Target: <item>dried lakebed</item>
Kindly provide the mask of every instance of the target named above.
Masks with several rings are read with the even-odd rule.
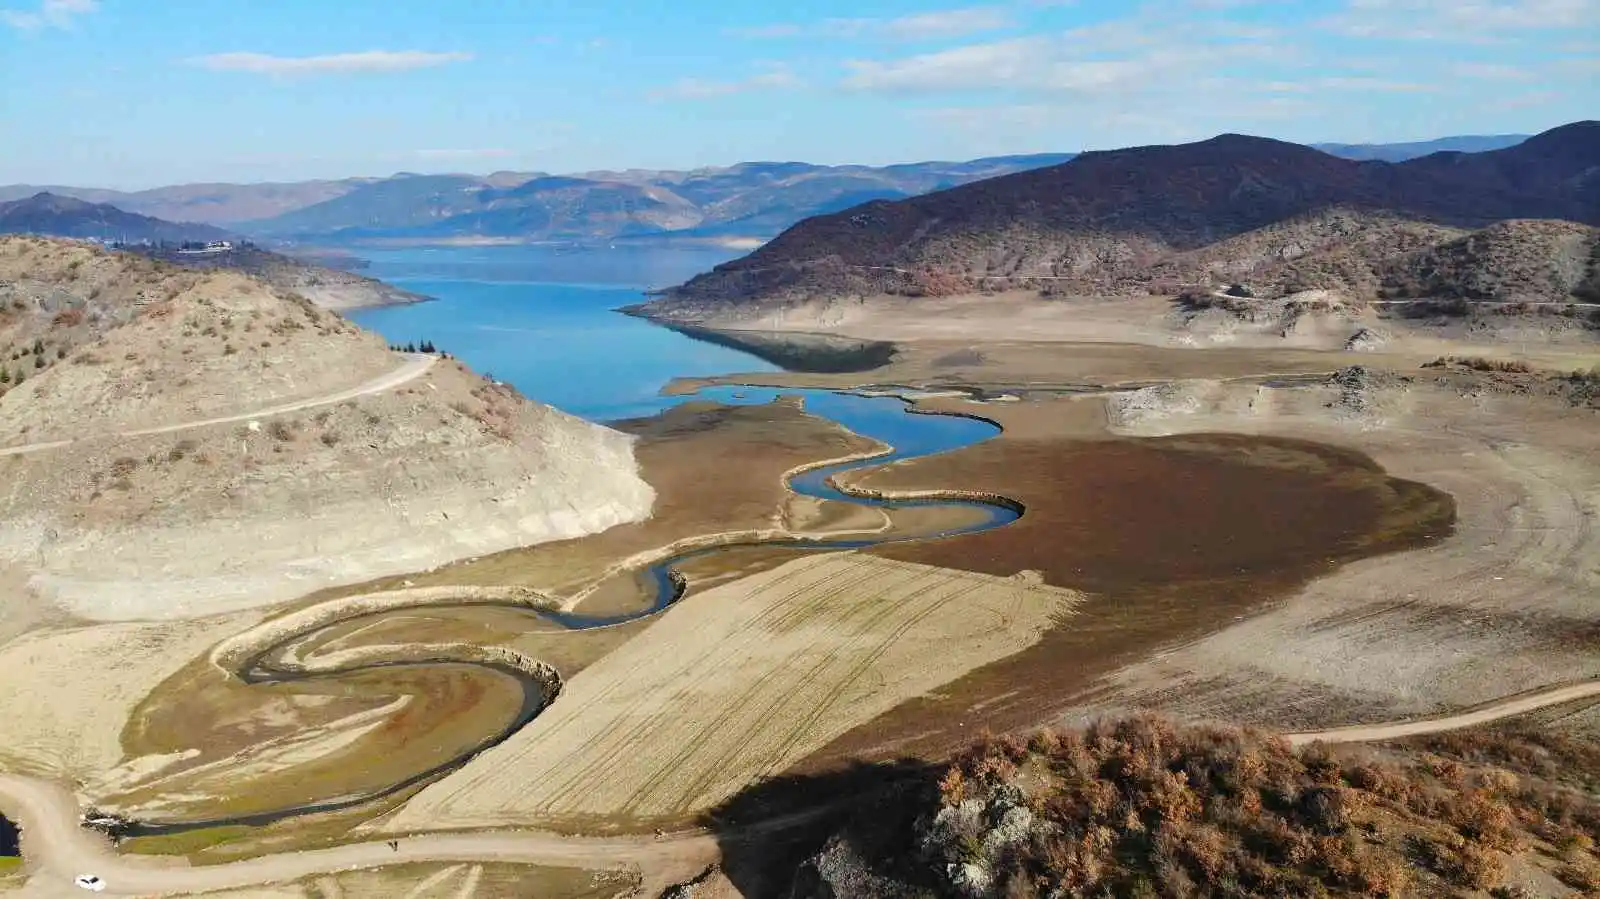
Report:
[[[309,761],[303,746],[296,760],[265,777],[239,777],[226,761],[200,784],[180,772],[114,803],[144,821],[135,832],[151,834],[237,823],[262,823],[317,811],[362,805],[384,796],[407,800],[393,826],[417,830],[435,826],[491,826],[533,820],[583,830],[672,824],[725,797],[744,781],[785,770],[832,740],[826,756],[855,743],[843,732],[883,716],[889,732],[917,704],[903,705],[964,678],[952,700],[1015,666],[1008,659],[1059,657],[1057,635],[1089,626],[1105,614],[1093,605],[1079,623],[1080,593],[1014,577],[1022,568],[1043,570],[1045,555],[1022,566],[994,551],[907,565],[847,551],[870,548],[874,555],[895,546],[951,549],[1017,520],[1019,504],[998,493],[1045,505],[1073,492],[1063,484],[1082,474],[1056,465],[1015,485],[1015,491],[976,470],[961,477],[901,478],[885,499],[835,480],[849,471],[907,471],[945,457],[942,452],[985,442],[1000,432],[994,423],[951,415],[907,415],[900,401],[823,392],[721,387],[702,397],[727,403],[768,403],[776,394],[802,394],[811,412],[895,448],[867,458],[833,461],[790,473],[786,483],[795,494],[888,510],[960,508],[958,527],[947,519],[919,517],[920,530],[900,527],[868,537],[776,538],[773,534],[726,535],[710,545],[671,548],[669,556],[634,571],[645,590],[631,610],[614,614],[584,615],[582,605],[524,588],[436,587],[371,594],[309,607],[229,641],[212,659],[231,673],[261,680],[260,686],[358,685],[387,699],[405,693],[381,679],[433,676],[448,668],[478,680],[520,684],[521,706],[500,699],[494,727],[458,728],[474,741],[423,765],[381,773],[347,745]],[[615,651],[567,685],[541,666],[548,642],[535,651],[488,656],[493,651],[439,635],[395,646],[345,646],[402,615],[464,616],[469,608],[524,622],[541,640],[618,632],[630,651]],[[733,671],[733,681],[767,684],[770,672],[811,669],[793,660],[828,659],[804,684],[791,687],[772,675],[771,700],[850,710],[804,727],[803,739],[767,747],[764,719],[739,719],[736,697],[710,696],[702,671],[651,667],[651,658],[701,659],[700,668]],[[504,790],[491,769],[513,769],[517,777],[552,766],[577,772],[573,748],[597,732],[619,747],[636,742],[630,734],[666,747],[696,739],[695,727],[707,733],[733,730],[749,734],[718,749],[730,764],[700,771],[697,760],[637,753],[600,779],[576,775],[548,790]],[[858,606],[884,606],[882,621],[863,619],[860,630],[813,639],[798,633],[791,644],[764,638],[777,622],[759,608],[848,623],[853,608],[825,590],[790,596],[789,583],[849,581]],[[779,565],[777,580],[748,577],[709,591],[695,590],[685,608],[640,633],[645,619],[685,598],[679,567],[751,552]],[[1149,443],[1149,452],[1204,478],[1210,469],[1231,470],[1238,463],[1212,454],[1200,456]],[[1314,508],[1342,493],[1326,477],[1304,483],[1297,503]],[[697,641],[706,631],[725,630],[731,657],[707,655]],[[984,641],[959,609],[1008,623]],[[931,657],[953,656],[944,671],[919,672],[905,648]],[[902,497],[925,484],[988,488],[989,492],[952,490]],[[209,797],[199,809],[164,804],[173,795]],[[826,567],[793,569],[820,550],[837,560]],[[554,692],[571,687],[552,712],[541,714]],[[885,639],[877,630],[911,628],[909,637]],[[1249,484],[1262,482],[1258,471],[1239,484],[1250,495]],[[918,588],[902,597],[896,579]],[[435,714],[431,705],[412,711],[413,717]],[[877,705],[862,713],[861,697],[872,698]],[[1056,483],[1047,496],[1025,495]],[[354,811],[369,818],[380,804]]]
[[[124,836],[153,836],[234,825],[261,825],[300,815],[340,811],[399,794],[436,779],[517,733],[537,717],[562,690],[561,678],[552,667],[514,650],[465,644],[361,647],[328,652],[330,630],[427,609],[437,613],[468,607],[492,607],[528,616],[529,628],[581,632],[624,625],[657,615],[681,599],[690,585],[677,569],[694,560],[750,547],[804,554],[852,550],[892,543],[942,538],[1001,527],[1020,518],[1022,506],[1006,497],[936,491],[889,498],[839,489],[834,479],[844,473],[932,455],[973,445],[1000,434],[999,426],[977,417],[915,413],[900,399],[818,391],[717,388],[696,398],[743,405],[771,403],[780,394],[801,396],[809,412],[886,445],[885,452],[805,467],[788,477],[788,487],[800,496],[885,510],[946,507],[959,510],[958,525],[931,530],[901,529],[869,537],[813,538],[736,537],[686,549],[648,565],[638,578],[648,591],[633,612],[589,616],[557,598],[523,588],[418,588],[337,600],[275,618],[218,646],[210,660],[237,683],[268,689],[352,681],[382,675],[426,675],[429,669],[473,666],[483,678],[515,682],[523,700],[501,727],[406,777],[380,785],[366,784],[328,796],[296,795],[312,784],[327,783],[318,761],[286,768],[264,779],[238,778],[228,765],[201,765],[190,771],[178,771],[112,800],[111,807],[131,809],[133,820],[114,826]],[[230,814],[193,816],[140,813],[163,805],[159,797],[175,792],[214,796]],[[268,750],[306,761],[318,743],[298,736]],[[366,712],[400,714],[405,710],[379,707]],[[321,746],[337,748],[338,739],[324,739]]]

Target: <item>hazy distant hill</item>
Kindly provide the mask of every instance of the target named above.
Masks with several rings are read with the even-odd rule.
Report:
[[[361,185],[378,179],[352,178],[335,181],[326,180],[284,183],[242,184],[214,183],[176,185],[131,192],[90,188],[20,185],[0,186],[0,202],[28,197],[41,192],[73,197],[93,203],[108,203],[126,211],[168,220],[221,225],[278,215],[337,197]]]
[[[1377,289],[1385,259],[1399,252],[1415,252],[1506,219],[1558,219],[1600,224],[1600,123],[1583,122],[1552,130],[1507,149],[1478,154],[1440,153],[1397,164],[1342,159],[1299,145],[1243,135],[1225,135],[1198,143],[1086,153],[1063,165],[1014,174],[895,202],[879,201],[801,222],[750,255],[696,278],[649,307],[655,314],[685,320],[810,297],[946,294],[1021,287],[1083,294],[1174,293],[1187,281],[1272,274],[1284,288]],[[1525,253],[1542,253],[1540,241],[1511,241]],[[1289,263],[1322,260],[1296,269]]]
[[[1329,154],[1351,159],[1399,162],[1439,152],[1461,152],[1476,153],[1508,148],[1525,141],[1530,135],[1509,134],[1505,135],[1468,135],[1445,137],[1426,141],[1380,144],[1318,143],[1310,146]]]
[[[79,199],[43,192],[24,199],[0,203],[0,232],[130,241],[166,241],[170,242],[222,240],[230,236],[227,232],[208,225],[172,222],[128,212],[108,204],[87,202]]]
[[[388,177],[257,184],[187,184],[131,192],[77,187],[0,186],[0,201],[24,198],[45,191],[167,220],[222,225],[251,234],[319,239],[405,238],[421,240],[490,238],[533,241],[653,236],[770,238],[803,218],[839,211],[868,201],[902,199],[980,180],[1065,163],[1074,156],[1070,152],[992,157],[961,162],[933,161],[880,166],[851,165],[825,166],[801,162],[756,162],[686,171],[640,169],[584,172],[563,177],[558,191],[547,173],[503,171],[484,176],[463,174],[421,175],[402,173]],[[1515,145],[1524,135],[1467,135],[1403,144],[1318,144],[1316,148],[1346,159],[1400,161],[1440,151],[1480,152]]]
[[[484,179],[462,175],[401,175],[360,185],[338,197],[275,217],[241,224],[242,229],[253,234],[290,235],[329,234],[348,229],[376,229],[387,230],[429,226],[439,221],[477,208],[477,195],[488,188]]]
[[[681,172],[645,170],[588,172],[572,176],[537,176],[510,187],[504,173],[490,180],[469,176],[402,176],[362,185],[336,198],[265,220],[241,223],[241,229],[263,235],[322,239],[407,238],[415,239],[494,238],[525,240],[605,239],[656,235],[770,237],[802,218],[846,208],[871,199],[898,198],[1063,161],[1071,154],[1048,154],[953,162],[930,162],[883,167],[814,165],[801,162],[759,162]]]

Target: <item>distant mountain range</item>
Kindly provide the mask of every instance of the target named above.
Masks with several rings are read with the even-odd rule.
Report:
[[[752,253],[692,280],[646,308],[646,313],[679,321],[702,321],[811,298],[940,295],[1017,288],[1078,295],[1161,294],[1243,280],[1279,294],[1314,288],[1340,289],[1366,296],[1423,285],[1437,294],[1457,288],[1429,281],[1423,269],[1449,261],[1456,279],[1494,280],[1486,266],[1539,274],[1518,288],[1525,294],[1560,301],[1594,280],[1600,256],[1594,249],[1600,216],[1600,122],[1580,122],[1540,134],[1512,147],[1480,153],[1442,152],[1397,163],[1347,160],[1293,143],[1229,134],[1198,143],[1085,153],[1065,164],[1014,174],[899,201],[879,201],[803,221]],[[1558,219],[1579,225],[1556,231],[1513,226],[1455,247],[1468,233],[1509,219]]]
[[[1069,153],[993,157],[963,162],[924,162],[885,166],[826,166],[797,162],[756,162],[687,171],[661,170],[596,171],[560,176],[539,172],[499,172],[484,176],[399,174],[385,178],[356,178],[272,184],[190,184],[133,192],[58,186],[0,185],[0,202],[48,192],[159,219],[222,226],[240,233],[286,240],[332,242],[391,241],[592,241],[635,238],[768,239],[801,219],[843,210],[868,201],[902,199],[989,178],[1062,164],[1074,157]],[[1450,137],[1421,143],[1372,145],[1322,144],[1320,150],[1354,159],[1402,160],[1442,150],[1479,151],[1502,148],[1524,139],[1519,135]]]
[[[1456,152],[1477,153],[1509,148],[1526,141],[1531,135],[1517,134],[1501,135],[1469,135],[1446,137],[1427,141],[1379,144],[1318,143],[1310,146],[1328,154],[1354,160],[1373,160],[1389,162],[1401,162],[1440,152]]]
[[[165,219],[202,222],[257,236],[294,240],[347,241],[376,240],[461,240],[578,241],[651,236],[768,238],[806,216],[831,212],[874,199],[897,199],[994,176],[1064,162],[1073,156],[1065,153],[883,166],[822,166],[796,162],[759,162],[687,171],[655,170],[601,171],[565,176],[523,172],[499,172],[488,176],[398,174],[392,177],[259,185],[184,185],[127,193],[98,189],[20,185],[0,187],[0,201],[48,192]]]
[[[230,234],[219,228],[202,224],[176,223],[125,211],[109,204],[88,202],[81,199],[44,192],[9,202],[0,202],[0,233],[26,233],[85,239],[164,242],[225,240]]]
[[[340,196],[361,185],[380,180],[376,178],[354,178],[338,181],[312,181],[293,183],[242,184],[215,183],[178,185],[133,192],[54,185],[0,185],[0,202],[21,199],[44,193],[70,197],[98,204],[112,204],[121,210],[171,221],[184,221],[223,226],[243,221],[274,216]]]
[[[505,188],[471,176],[400,176],[356,187],[342,196],[275,217],[236,225],[249,233],[285,238],[352,240],[395,239],[420,240],[480,239],[561,240],[585,241],[658,236],[767,238],[805,217],[846,208],[874,199],[898,199],[994,176],[1055,164],[1071,158],[1069,153],[950,162],[936,162],[884,167],[811,165],[804,163],[755,163],[686,172],[641,171],[588,173],[575,176],[538,176]]]

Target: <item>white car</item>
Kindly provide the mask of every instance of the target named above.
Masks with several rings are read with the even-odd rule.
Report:
[[[106,882],[96,875],[88,874],[84,874],[75,878],[75,884],[80,888],[94,892],[100,892],[106,890]]]

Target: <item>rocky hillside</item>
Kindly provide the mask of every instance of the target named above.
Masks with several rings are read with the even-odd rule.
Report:
[[[421,302],[430,298],[348,271],[317,265],[267,250],[246,242],[234,242],[227,251],[202,254],[182,254],[176,245],[133,245],[126,247],[126,251],[185,267],[204,270],[224,269],[242,272],[265,282],[278,290],[303,296],[322,308],[340,310]]]
[[[328,309],[342,309],[417,302],[427,298],[369,278],[300,261],[262,249],[210,226],[171,222],[127,212],[106,203],[94,204],[63,196],[44,193],[11,203],[0,203],[0,232],[87,239],[124,244],[128,251],[192,268],[237,270],[263,280],[281,290],[297,293]],[[200,254],[180,252],[186,245],[214,241],[229,243],[230,250]]]
[[[1371,292],[1384,261],[1430,242],[1448,240],[1508,218],[1547,218],[1600,224],[1600,123],[1577,123],[1545,133],[1511,148],[1477,154],[1441,153],[1397,164],[1348,161],[1293,144],[1233,134],[1182,146],[1149,147],[1085,154],[1064,165],[1002,177],[897,202],[875,202],[801,223],[753,253],[685,284],[652,308],[663,317],[690,319],[726,314],[732,308],[814,297],[947,294],[1027,287],[1076,294],[1171,293],[1184,281],[1246,277]]]
[[[1385,264],[1381,277],[1385,295],[1396,299],[1418,297],[1475,301],[1561,303],[1573,301],[1600,302],[1600,228],[1560,221],[1512,220],[1410,254],[1396,254]]]
[[[1030,899],[1034,897],[1529,896],[1590,895],[1600,887],[1599,747],[1590,739],[1534,732],[1496,732],[1448,735],[1378,748],[1296,749],[1266,734],[1223,729],[1181,728],[1153,718],[1098,724],[1084,733],[1042,733],[1028,743],[1006,739],[983,744],[929,776],[910,778],[846,824],[780,888],[742,893],[806,899],[934,899]],[[731,878],[745,879],[734,856],[726,867]]]
[[[87,618],[186,615],[294,596],[323,585],[427,567],[458,557],[588,533],[648,516],[654,492],[639,478],[629,437],[533,403],[449,360],[395,355],[381,339],[299,297],[232,271],[196,271],[58,240],[0,238],[0,524],[0,562],[31,574],[35,585]]]
[[[226,239],[229,235],[220,229],[205,225],[171,222],[127,212],[108,204],[87,202],[70,197],[47,193],[40,193],[30,197],[0,204],[0,234],[11,233],[39,234],[66,237],[130,241],[206,241]]]

